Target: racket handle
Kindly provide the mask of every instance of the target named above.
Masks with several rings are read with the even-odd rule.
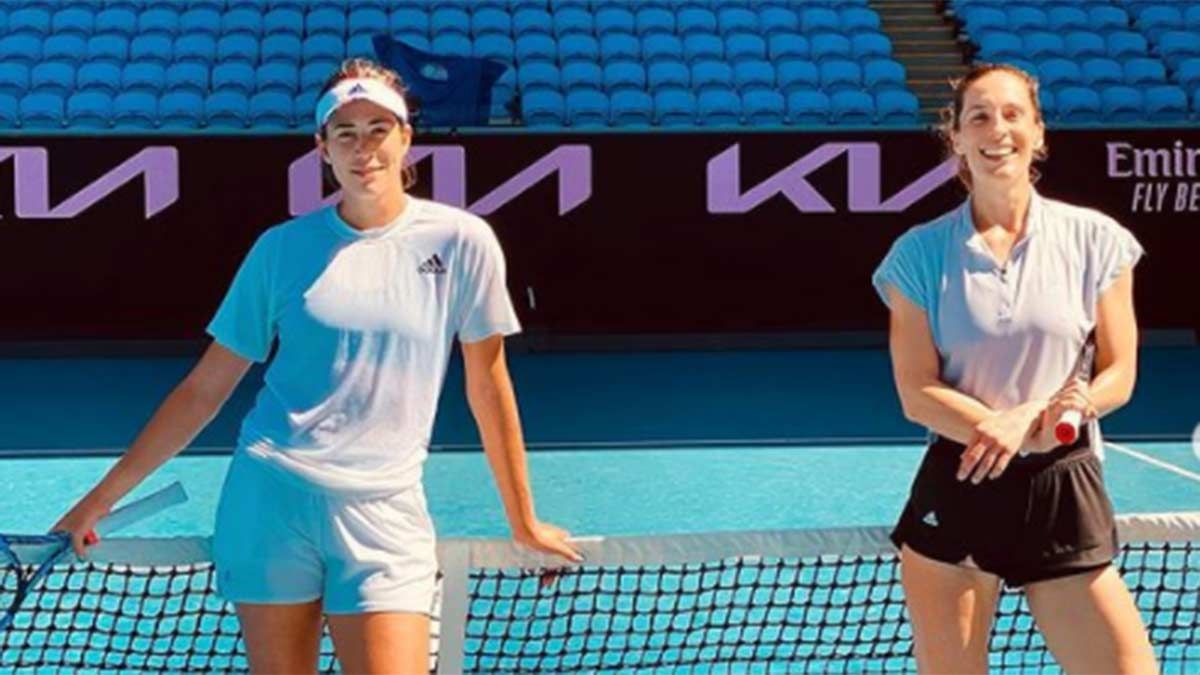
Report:
[[[1068,410],[1062,414],[1055,426],[1055,437],[1058,442],[1063,445],[1074,443],[1079,438],[1079,427],[1082,422],[1082,416],[1080,411],[1076,410]]]
[[[146,497],[142,498],[116,509],[97,522],[94,532],[88,534],[103,536],[124,528],[155,514],[171,506],[183,503],[187,500],[187,494],[180,482],[176,481],[169,486],[158,491]]]

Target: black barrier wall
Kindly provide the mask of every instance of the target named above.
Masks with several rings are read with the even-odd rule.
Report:
[[[883,330],[887,318],[869,283],[870,273],[899,233],[958,204],[964,197],[935,137],[925,132],[834,133],[424,136],[413,150],[420,182],[414,193],[469,208],[493,224],[509,256],[509,287],[527,330],[553,335],[643,333]],[[0,140],[0,302],[0,340],[81,339],[190,339],[199,337],[246,250],[262,229],[323,204],[318,160],[308,137],[21,137]],[[1100,209],[1130,228],[1149,252],[1136,277],[1139,321],[1147,329],[1200,329],[1194,259],[1200,247],[1200,132],[1173,130],[1051,131],[1042,194]]]

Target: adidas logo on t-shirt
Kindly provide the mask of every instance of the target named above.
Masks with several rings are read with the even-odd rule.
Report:
[[[446,268],[438,255],[434,254],[418,267],[418,272],[424,274],[443,274],[446,272]]]

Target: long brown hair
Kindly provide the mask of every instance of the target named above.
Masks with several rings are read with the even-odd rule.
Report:
[[[944,145],[947,158],[954,157],[952,134],[960,130],[960,120],[966,91],[971,85],[984,76],[994,72],[1006,72],[1019,78],[1026,84],[1036,121],[1044,126],[1044,120],[1038,93],[1039,86],[1037,79],[1024,70],[1014,65],[999,63],[980,63],[971,67],[965,75],[952,81],[953,97],[951,102],[941,109],[940,114],[941,121],[937,127],[937,131]],[[971,174],[965,158],[959,157],[957,177],[969,192],[972,188]],[[1048,145],[1044,140],[1041,148],[1035,149],[1033,156],[1034,161],[1044,161],[1048,156]],[[1031,166],[1030,173],[1031,182],[1036,183],[1041,175],[1037,169]]]
[[[319,92],[318,99],[342,81],[349,79],[375,79],[388,85],[407,101],[407,90],[400,75],[395,71],[375,61],[360,57],[355,57],[343,61],[327,80]],[[341,187],[330,165],[322,160],[322,175],[327,187],[337,190]],[[416,169],[407,163],[402,170],[403,185],[406,191],[415,185],[417,178]],[[317,131],[323,141],[327,140],[325,127],[323,126]]]

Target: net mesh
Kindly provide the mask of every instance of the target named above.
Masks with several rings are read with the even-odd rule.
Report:
[[[912,671],[912,635],[905,613],[896,560],[881,529],[865,528],[853,534],[869,545],[843,546],[818,532],[781,533],[768,547],[722,535],[690,535],[684,554],[664,538],[638,538],[631,546],[608,540],[589,550],[589,563],[551,576],[529,569],[536,563],[496,542],[444,541],[443,547],[488,548],[487,555],[467,553],[463,570],[446,569],[440,598],[450,597],[453,585],[461,585],[462,607],[448,610],[434,627],[448,653],[431,655],[431,668],[453,672],[565,672],[611,670],[726,672],[763,664],[796,672]],[[215,594],[212,564],[192,559],[164,565],[170,555],[152,554],[153,564],[138,564],[137,551],[152,553],[164,540],[140,540],[123,554],[125,562],[92,562],[59,567],[24,603],[9,630],[0,633],[0,670],[37,667],[169,671],[236,671],[248,668],[233,608]],[[1129,537],[1118,563],[1145,619],[1164,673],[1200,671],[1200,516],[1189,516],[1185,535],[1145,541]],[[992,637],[991,670],[1021,672],[1056,669],[1020,593],[1004,592]],[[337,669],[328,634],[322,642],[321,671]]]

